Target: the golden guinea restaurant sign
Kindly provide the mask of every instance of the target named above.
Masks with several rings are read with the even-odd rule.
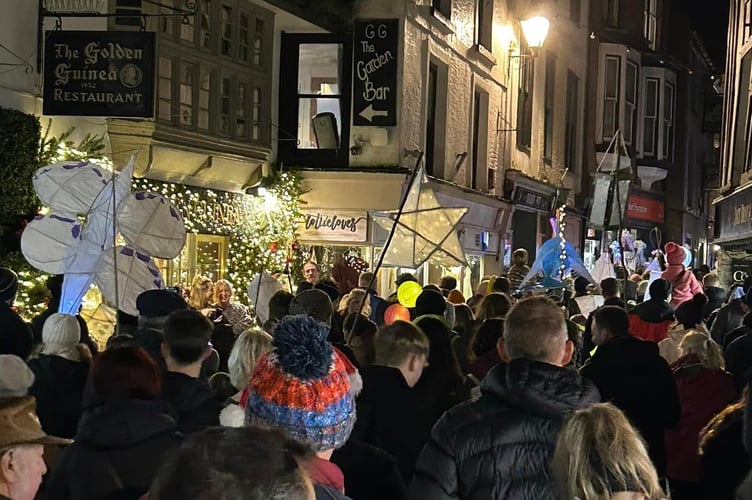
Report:
[[[153,117],[154,96],[155,37],[153,32],[89,31],[56,31],[46,31],[45,42],[44,83],[44,98],[43,111],[45,115]]]

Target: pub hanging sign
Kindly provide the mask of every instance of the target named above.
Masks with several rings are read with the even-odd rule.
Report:
[[[154,95],[155,34],[151,32],[89,31],[57,31],[46,31],[44,71],[44,94],[43,111],[45,115],[65,115],[119,117],[153,117]]]

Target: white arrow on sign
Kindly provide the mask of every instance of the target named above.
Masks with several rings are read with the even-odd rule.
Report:
[[[359,113],[359,115],[370,122],[372,122],[373,117],[388,117],[388,111],[384,110],[374,110],[372,104],[369,104],[366,108]]]

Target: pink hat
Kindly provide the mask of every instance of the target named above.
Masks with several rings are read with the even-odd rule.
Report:
[[[669,265],[682,265],[685,259],[686,254],[683,248],[679,245],[673,242],[669,242],[664,246],[666,259]]]

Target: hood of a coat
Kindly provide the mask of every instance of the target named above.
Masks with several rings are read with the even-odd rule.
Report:
[[[642,320],[649,323],[661,323],[665,321],[672,320],[674,317],[674,308],[668,303],[659,299],[651,299],[640,304],[633,309],[632,313],[637,314],[640,318]]]
[[[505,365],[500,364],[492,368],[481,384],[481,391],[484,395],[501,398],[508,404],[530,414],[551,418],[560,417],[564,414],[600,401],[600,395],[595,385],[572,370],[545,363],[524,359],[516,359]]]
[[[171,412],[168,404],[159,400],[146,400],[124,399],[109,402],[101,406],[94,407],[86,412],[81,419],[75,440],[89,447],[100,449],[113,449],[130,447],[141,443],[159,434],[172,431],[177,431],[177,423]]]

